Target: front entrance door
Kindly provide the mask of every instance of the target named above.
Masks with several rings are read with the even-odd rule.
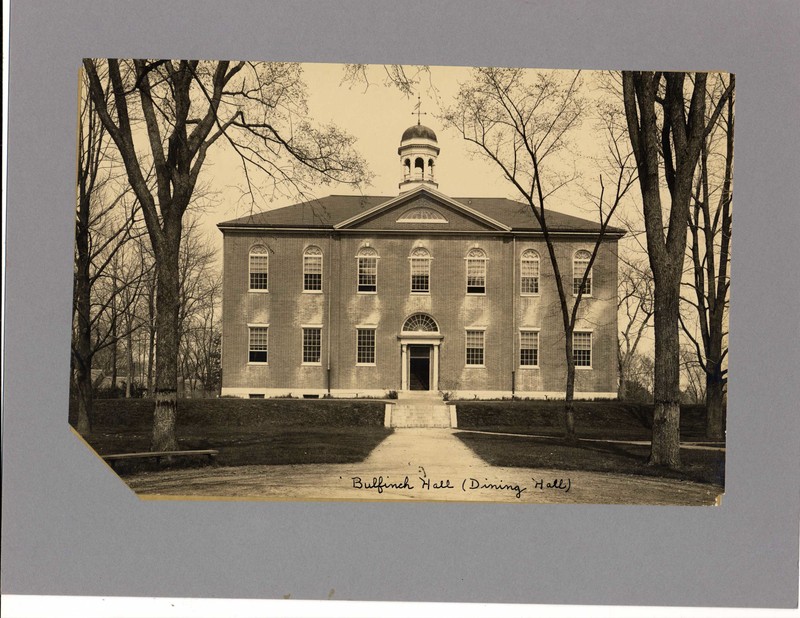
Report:
[[[421,390],[425,391],[430,390],[431,376],[431,354],[432,346],[428,345],[421,346],[415,345],[409,345],[409,386],[410,390]]]

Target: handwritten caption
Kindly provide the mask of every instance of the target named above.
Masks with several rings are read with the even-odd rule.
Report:
[[[521,483],[505,481],[501,479],[496,480],[487,478],[465,477],[456,479],[446,478],[432,478],[428,476],[423,467],[419,467],[419,476],[413,479],[406,475],[400,481],[393,477],[378,475],[367,479],[360,476],[349,477],[353,489],[369,491],[381,494],[389,490],[428,492],[457,491],[468,493],[481,490],[512,495],[519,500],[526,492],[561,491],[565,493],[569,492],[571,488],[571,478],[538,479],[531,476],[530,482]]]

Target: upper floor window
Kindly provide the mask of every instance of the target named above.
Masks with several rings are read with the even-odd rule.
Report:
[[[540,264],[538,253],[532,249],[528,249],[522,253],[520,263],[520,274],[521,278],[520,285],[521,294],[526,295],[535,295],[539,293],[539,286]]]
[[[269,256],[268,249],[260,244],[251,248],[249,255],[249,290],[260,290],[267,291],[269,280]]]
[[[357,253],[357,291],[360,293],[377,293],[377,281],[378,253],[374,248],[368,247],[364,247]]]
[[[591,252],[584,250],[579,250],[574,254],[573,265],[573,295],[577,296],[581,288],[581,282],[586,272],[586,280],[583,289],[583,296],[592,296],[592,274],[591,270],[587,271],[591,257]]]
[[[303,255],[303,290],[310,292],[322,291],[323,253],[317,246],[310,246],[305,251]]]
[[[430,292],[430,282],[431,256],[425,248],[417,247],[410,253],[411,293],[424,293],[426,294]]]
[[[486,268],[487,259],[486,254],[482,249],[474,248],[467,253],[466,264],[467,275],[466,290],[466,294],[485,294],[486,290]]]
[[[249,326],[249,336],[248,363],[260,363],[264,364],[268,363],[268,332],[269,330],[267,325],[262,325],[258,326]]]
[[[591,368],[592,364],[592,332],[573,331],[573,356],[575,367],[584,367]]]

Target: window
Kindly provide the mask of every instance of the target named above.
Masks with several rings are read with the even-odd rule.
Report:
[[[402,330],[404,332],[439,332],[438,325],[431,317],[425,314],[414,314],[407,319],[404,324]]]
[[[573,334],[573,358],[576,367],[591,367],[592,345],[592,332],[581,332],[575,331]]]
[[[305,251],[303,255],[303,290],[310,292],[322,291],[322,279],[323,257],[322,251],[317,246],[310,246]]]
[[[520,267],[520,274],[521,278],[520,285],[520,290],[522,295],[535,295],[539,293],[539,281],[540,267],[539,256],[536,251],[530,249],[523,252],[521,256]]]
[[[321,327],[303,327],[303,364],[321,364]]]
[[[363,247],[357,255],[358,265],[357,292],[362,293],[377,293],[377,274],[378,254],[375,249],[368,247]]]
[[[250,249],[249,260],[249,290],[259,290],[268,291],[269,256],[268,251],[264,246],[256,246]]]
[[[248,363],[268,363],[268,326],[249,326],[249,346]]]
[[[485,294],[486,288],[486,262],[487,260],[485,252],[480,249],[476,248],[469,251],[466,258],[467,266],[467,294]]]
[[[357,328],[357,356],[356,363],[359,365],[375,365],[375,329],[371,328]]]
[[[520,331],[520,367],[537,367],[539,364],[538,360],[539,334],[537,331]]]
[[[433,208],[425,207],[414,207],[404,212],[397,220],[398,223],[433,224],[447,224],[448,220],[439,212]]]
[[[431,258],[429,252],[425,249],[420,247],[413,250],[410,257],[411,285],[411,293],[424,293],[426,294],[430,292],[430,278]]]
[[[471,366],[484,366],[484,331],[480,330],[466,330],[466,365]]]
[[[581,287],[581,281],[588,268],[591,258],[591,254],[585,250],[580,250],[575,253],[573,263],[573,295],[577,296]],[[592,296],[592,273],[590,269],[587,274],[585,284],[583,290],[583,295],[588,296]]]

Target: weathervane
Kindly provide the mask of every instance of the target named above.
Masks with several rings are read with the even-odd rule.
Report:
[[[416,124],[420,125],[421,123],[420,119],[421,115],[427,115],[427,113],[423,112],[421,112],[421,98],[418,94],[418,101],[412,113],[412,115],[416,114],[418,117],[418,123]]]

